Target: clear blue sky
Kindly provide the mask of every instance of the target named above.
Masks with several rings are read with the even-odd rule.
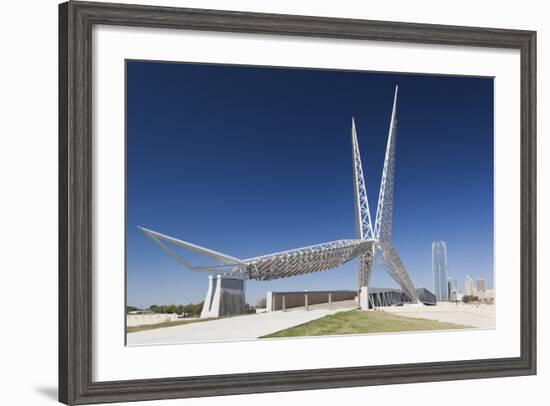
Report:
[[[355,115],[372,216],[376,207],[394,88],[399,85],[393,241],[416,286],[432,288],[431,245],[434,240],[447,241],[450,277],[458,279],[461,291],[467,274],[486,279],[490,288],[493,284],[493,78],[486,78],[390,74],[359,72],[127,61],[127,301],[129,305],[178,304],[202,301],[207,289],[207,275],[191,273],[137,229],[139,225],[237,257],[245,258],[354,236],[354,220],[350,125]],[[354,260],[339,269],[269,282],[248,281],[246,285],[247,302],[253,304],[269,290],[357,289],[357,264]],[[375,268],[371,286],[390,287],[396,286],[381,268]]]

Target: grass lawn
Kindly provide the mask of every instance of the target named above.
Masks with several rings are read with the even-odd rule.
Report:
[[[131,333],[148,330],[177,326],[181,325],[213,320],[213,318],[203,318],[199,319],[185,320],[180,320],[160,323],[156,324],[146,325],[127,327],[126,332]]]
[[[467,326],[418,318],[412,318],[399,316],[382,311],[371,311],[351,310],[330,315],[299,325],[264,336],[259,338],[295,337],[300,336],[315,336],[374,333],[416,331],[457,329],[470,328]]]

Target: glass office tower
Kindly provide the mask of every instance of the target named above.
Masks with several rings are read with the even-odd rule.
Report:
[[[444,301],[449,301],[448,283],[447,285],[448,278],[447,257],[446,243],[443,241],[436,241],[432,243],[432,266],[434,282],[434,289],[437,300]]]

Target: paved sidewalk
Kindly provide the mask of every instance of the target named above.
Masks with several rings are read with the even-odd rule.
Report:
[[[357,303],[351,299],[350,301],[334,302],[332,306],[332,310],[328,310],[328,304],[318,304],[309,306],[309,311],[305,311],[304,307],[289,309],[285,312],[280,311],[231,317],[177,326],[131,333],[127,335],[127,342],[129,346],[139,345],[183,343],[213,341],[249,340],[297,325],[301,324],[332,314],[357,308]]]
[[[479,305],[459,303],[441,302],[434,306],[424,306],[410,305],[379,308],[381,310],[406,317],[421,318],[453,323],[472,327],[483,328],[495,328],[494,305],[482,304]]]

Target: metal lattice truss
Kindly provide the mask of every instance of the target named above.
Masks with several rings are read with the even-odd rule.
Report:
[[[418,296],[413,284],[396,250],[391,242],[392,229],[393,196],[395,169],[395,154],[397,86],[395,92],[380,190],[374,228],[372,225],[362,164],[358,144],[355,122],[352,118],[352,145],[355,215],[355,239],[340,240],[247,259],[240,259],[140,227],[144,233],[177,259],[185,268],[195,272],[213,272],[230,274],[256,280],[270,280],[316,272],[334,269],[355,258],[359,259],[359,287],[368,286],[375,260],[381,263],[389,274],[412,300],[418,300]],[[194,266],[174,250],[171,245],[185,249],[209,258],[211,262],[200,266]]]
[[[379,195],[374,232],[374,238],[386,241],[391,241],[392,231],[393,197],[394,187],[395,165],[396,128],[397,125],[396,116],[397,93],[398,89],[396,86],[395,92],[389,130],[384,164]]]
[[[374,234],[372,226],[369,206],[365,181],[364,179],[362,163],[358,145],[356,128],[354,118],[352,118],[352,147],[353,169],[355,208],[355,223],[356,238],[361,240],[368,239],[374,239]]]
[[[311,246],[258,257],[245,260],[247,264],[245,271],[250,278],[258,280],[268,280],[298,275],[327,270],[334,269],[363,254],[370,251],[374,241],[353,239],[351,240],[339,240]]]
[[[363,168],[358,144],[356,127],[354,118],[352,118],[352,151],[353,169],[355,220],[355,230],[356,238],[360,240],[374,240],[374,234],[372,225],[365,181],[363,173]],[[369,252],[359,257],[359,287],[366,286],[372,272],[375,249],[374,243]]]
[[[412,300],[418,300],[418,294],[394,246],[389,242],[385,242],[378,241],[376,245],[382,254],[382,258],[376,258],[382,263],[384,268],[393,279]]]
[[[392,234],[392,224],[395,166],[395,156],[397,120],[396,113],[398,88],[396,85],[394,96],[384,163],[379,194],[375,223],[372,233],[374,242],[370,256],[359,257],[359,286],[368,286],[375,261],[379,262],[407,295],[413,300],[418,300],[418,294],[396,250],[391,242]],[[359,152],[357,146],[357,137],[354,124],[352,124],[352,136],[354,164],[354,177],[356,194],[360,193],[365,182],[363,178],[363,172],[356,169],[356,161],[360,161]],[[361,209],[362,219],[356,224],[356,228],[365,223],[371,223],[370,214],[363,214]],[[363,188],[366,201],[366,188]],[[356,199],[356,213],[358,203]],[[378,250],[382,255],[377,255]],[[364,205],[368,208],[368,202]]]
[[[141,227],[140,228],[144,233],[172,255],[188,270],[196,272],[211,272],[228,273],[241,276],[248,279],[263,280],[269,280],[304,274],[332,269],[336,268],[357,257],[371,251],[374,243],[372,240],[361,240],[357,239],[339,240],[247,259],[241,259],[230,256]],[[215,262],[208,265],[195,266],[186,260],[172,248],[168,244],[177,246],[211,258]]]

